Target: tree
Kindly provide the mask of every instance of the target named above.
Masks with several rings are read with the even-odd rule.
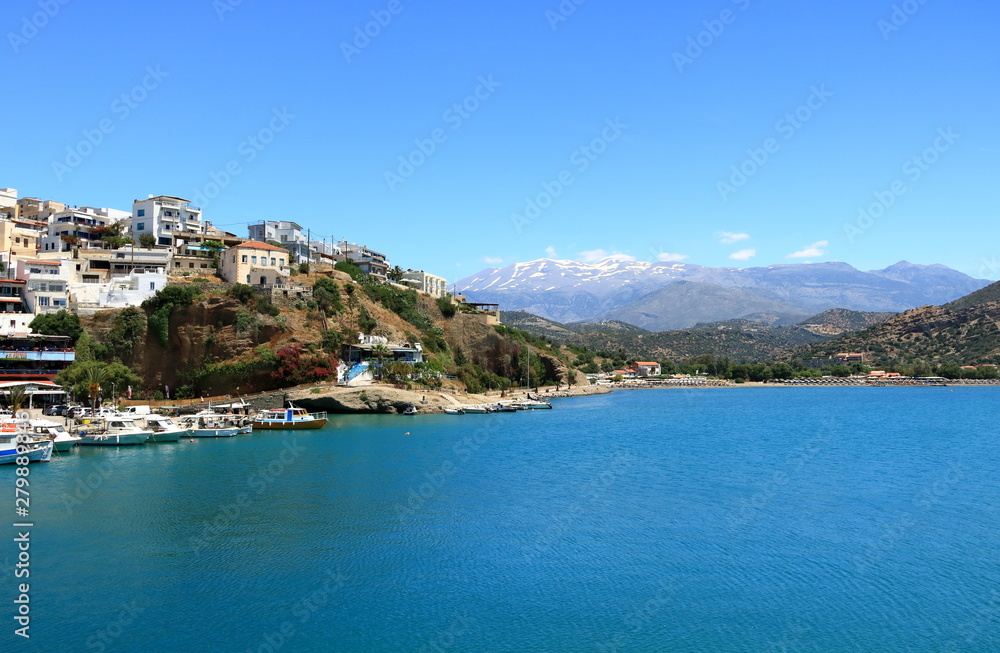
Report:
[[[65,310],[61,310],[55,313],[40,314],[33,319],[29,326],[30,330],[40,334],[69,336],[74,344],[83,332],[79,316]]]
[[[138,241],[140,247],[147,249],[153,249],[156,245],[156,237],[151,233],[144,233],[139,236]]]
[[[25,385],[11,386],[7,392],[7,402],[12,414],[16,416],[28,399],[28,394]]]
[[[389,271],[387,276],[393,281],[400,282],[403,278],[404,272],[401,267],[397,265]]]
[[[108,364],[98,361],[76,361],[67,368],[61,371],[57,377],[56,381],[70,392],[73,397],[87,396],[91,398],[92,404],[103,391],[110,389],[112,385],[117,388],[124,389],[130,386],[138,387],[142,385],[142,380],[132,369],[118,362]]]
[[[329,316],[338,314],[342,312],[344,308],[339,287],[336,282],[327,277],[320,277],[313,285],[313,298],[317,303],[319,309]]]
[[[371,355],[375,357],[378,363],[379,368],[382,368],[384,359],[391,356],[391,351],[387,346],[380,344],[372,346]]]

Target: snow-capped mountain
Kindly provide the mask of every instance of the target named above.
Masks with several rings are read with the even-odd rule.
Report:
[[[488,269],[458,282],[458,288],[473,301],[500,303],[504,310],[523,310],[561,322],[621,319],[653,330],[690,327],[706,315],[723,320],[767,311],[808,316],[834,307],[862,311],[901,311],[927,304],[943,304],[990,284],[941,265],[916,265],[903,261],[883,270],[861,271],[845,263],[791,264],[749,268],[713,268],[683,263],[655,263],[611,258],[591,264],[565,260],[544,259]],[[692,282],[680,293],[660,291],[678,281]],[[720,288],[739,292],[718,292]]]

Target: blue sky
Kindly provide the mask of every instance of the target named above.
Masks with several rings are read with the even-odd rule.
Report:
[[[194,199],[216,225],[245,236],[247,223],[267,219],[294,219],[320,237],[344,237],[386,252],[395,265],[425,269],[456,281],[485,267],[549,257],[592,261],[607,253],[720,267],[837,260],[868,270],[898,262],[943,263],[977,277],[1000,279],[1000,48],[996,47],[1000,8],[986,0],[812,3],[752,0],[718,0],[706,3],[513,0],[493,5],[404,0],[339,3],[289,2],[279,8],[254,0],[178,0],[168,3],[87,3],[76,0],[10,0],[5,6],[3,55],[9,90],[0,186],[71,204],[131,209],[132,199],[165,193]]]

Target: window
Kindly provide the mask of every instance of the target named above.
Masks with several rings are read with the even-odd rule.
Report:
[[[50,299],[51,298],[42,296],[43,297],[38,297],[38,302],[39,306],[47,307],[50,306]]]
[[[150,282],[149,284],[149,288],[151,291],[155,291],[155,282]]]
[[[271,266],[275,266],[276,264],[276,259],[272,257],[270,260],[270,264]]]
[[[144,222],[138,222],[136,226],[137,231],[144,231]]]
[[[236,256],[234,253],[232,256],[232,262],[235,263],[236,261]]]
[[[144,217],[145,215],[145,210],[143,209],[138,209],[137,212],[137,217]]]
[[[257,262],[257,256],[252,256],[251,259],[252,264],[256,264]]]
[[[242,263],[247,263],[248,261],[248,256],[246,255],[242,255]]]
[[[159,245],[168,246],[172,245],[171,238],[169,237],[160,237],[158,240]]]

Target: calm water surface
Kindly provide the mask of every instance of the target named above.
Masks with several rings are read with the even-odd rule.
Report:
[[[995,651],[1000,650],[1000,459],[997,424],[1000,390],[991,388],[833,388],[634,391],[558,402],[555,410],[488,416],[336,417],[322,432],[258,432],[250,436],[119,449],[84,449],[31,470],[31,640],[14,637],[14,468],[2,468],[9,536],[0,550],[6,604],[1,651]]]

